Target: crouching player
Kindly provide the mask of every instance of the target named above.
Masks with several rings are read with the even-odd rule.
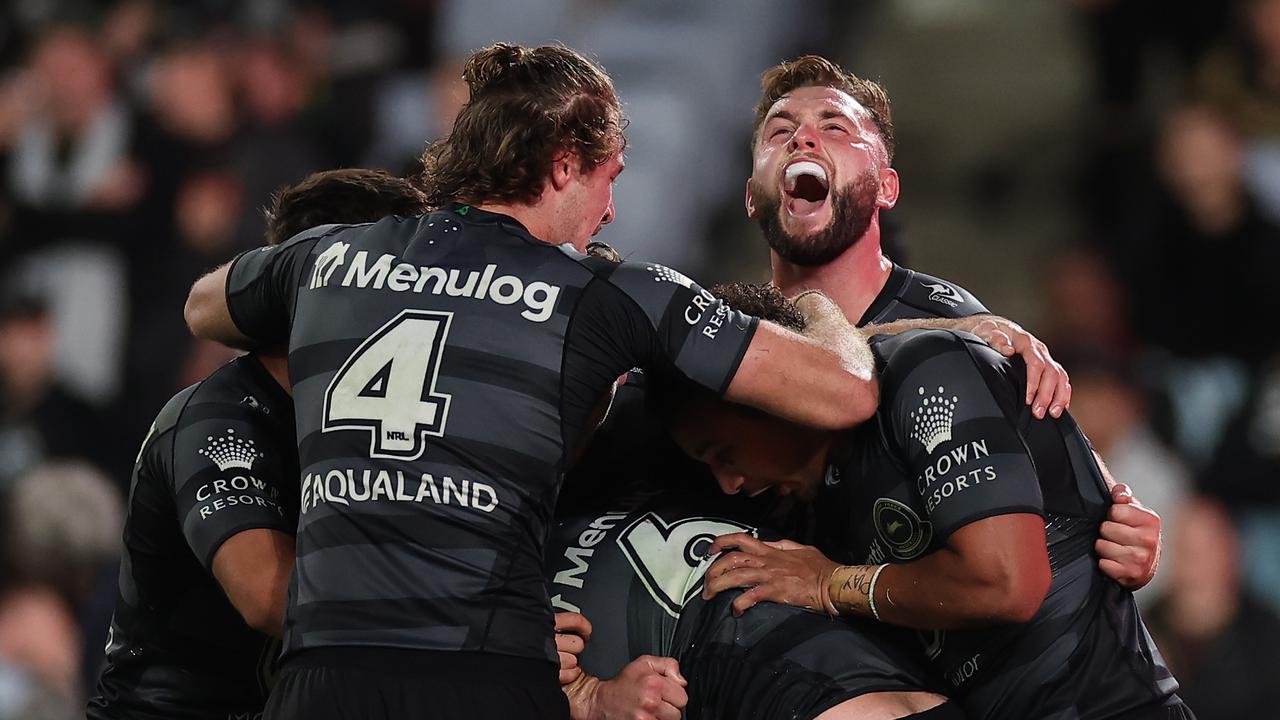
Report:
[[[928,329],[876,340],[873,344],[882,384],[881,404],[873,419],[850,431],[831,433],[805,428],[682,390],[663,394],[676,439],[690,455],[707,462],[725,492],[756,494],[772,489],[813,500],[820,549],[788,541],[765,543],[745,532],[717,538],[710,552],[723,553],[707,573],[704,595],[710,599],[734,588],[748,588],[732,600],[733,611],[749,615],[778,602],[824,613],[918,630],[921,654],[948,683],[947,691],[971,718],[1088,718],[1165,719],[1193,717],[1176,695],[1177,685],[1142,623],[1131,593],[1104,575],[1094,551],[1111,499],[1100,462],[1068,413],[1057,419],[1034,420],[1023,404],[1024,367],[963,334]],[[762,311],[722,290],[722,299],[751,313]]]

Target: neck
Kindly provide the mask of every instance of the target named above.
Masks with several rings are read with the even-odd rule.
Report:
[[[810,267],[797,265],[782,258],[771,250],[772,281],[785,295],[791,296],[808,289],[819,289],[837,304],[850,322],[857,323],[883,288],[892,271],[892,262],[882,254],[877,212],[866,232],[837,258],[823,265]]]
[[[254,356],[262,365],[276,382],[288,393],[292,395],[291,381],[289,377],[287,355],[283,352],[255,352]]]
[[[546,243],[556,245],[560,244],[557,240],[559,234],[555,222],[556,214],[547,203],[541,200],[533,204],[492,202],[472,204],[478,209],[487,212],[506,215],[516,220],[536,239]]]

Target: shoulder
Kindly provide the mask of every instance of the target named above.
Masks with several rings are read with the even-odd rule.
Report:
[[[882,407],[900,409],[914,405],[938,386],[960,387],[989,385],[994,390],[993,379],[1011,374],[1011,360],[1001,355],[972,335],[944,330],[931,329],[909,331],[898,335],[877,339],[872,345],[880,365],[882,389]]]
[[[899,299],[906,304],[919,308],[937,317],[962,317],[990,312],[971,292],[956,283],[914,270],[909,270],[907,279],[900,293]]]

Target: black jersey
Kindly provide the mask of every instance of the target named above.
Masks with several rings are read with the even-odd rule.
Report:
[[[88,710],[89,718],[202,718],[222,720],[255,718],[262,712],[280,643],[248,627],[211,573],[212,558],[225,540],[247,529],[268,528],[293,535],[297,518],[298,478],[292,402],[257,359],[246,355],[227,364],[203,381],[178,393],[159,413],[137,457],[130,487],[117,603],[106,647],[107,662]]]
[[[731,310],[679,273],[659,265],[608,262],[540,242],[510,217],[456,205],[418,217],[390,217],[370,225],[316,227],[282,244],[239,255],[229,272],[227,294],[231,315],[244,334],[266,343],[288,339],[302,470],[298,555],[286,621],[286,654],[311,647],[362,646],[496,653],[555,663],[551,608],[542,575],[543,550],[560,481],[596,403],[620,374],[637,365],[669,362],[691,379],[719,393],[729,385],[754,332],[757,320]]]
[[[801,720],[863,693],[886,691],[908,692],[928,689],[930,672],[911,650],[913,641],[908,634],[871,622],[844,622],[785,605],[762,603],[740,617],[733,616],[731,604],[740,592],[722,593],[709,603],[701,599],[702,580],[713,559],[704,553],[718,535],[745,531],[770,540],[778,535],[752,526],[752,508],[735,497],[726,497],[711,485],[694,485],[672,490],[645,479],[607,500],[581,505],[569,514],[559,514],[548,548],[546,571],[556,609],[581,612],[593,623],[593,634],[579,660],[586,672],[606,678],[616,675],[628,661],[644,654],[675,657],[689,683],[687,717],[705,719]]]
[[[962,287],[948,281],[894,264],[887,282],[857,323],[859,327],[872,323],[885,323],[905,319],[958,318],[989,312],[978,299]]]
[[[972,718],[1104,718],[1166,700],[1177,686],[1140,620],[1132,596],[1099,572],[1092,547],[1111,500],[1089,444],[1069,415],[1036,422],[1021,399],[1026,370],[1019,359],[1006,359],[971,336],[941,331],[912,331],[873,344],[881,369],[881,406],[875,418],[852,431],[852,459],[830,475],[818,498],[820,545],[830,557],[849,564],[905,563],[939,549],[957,528],[984,518],[1007,513],[1034,513],[1044,517],[1053,585],[1033,620],[1022,624],[919,634],[925,650]]]

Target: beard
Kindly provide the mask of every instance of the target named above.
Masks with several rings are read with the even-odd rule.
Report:
[[[809,267],[824,265],[834,260],[855,244],[866,232],[875,213],[878,187],[878,178],[874,170],[868,169],[845,188],[830,191],[832,218],[828,226],[807,237],[790,236],[782,226],[782,195],[755,194],[761,201],[757,218],[763,234],[771,249],[783,259],[795,265]]]

